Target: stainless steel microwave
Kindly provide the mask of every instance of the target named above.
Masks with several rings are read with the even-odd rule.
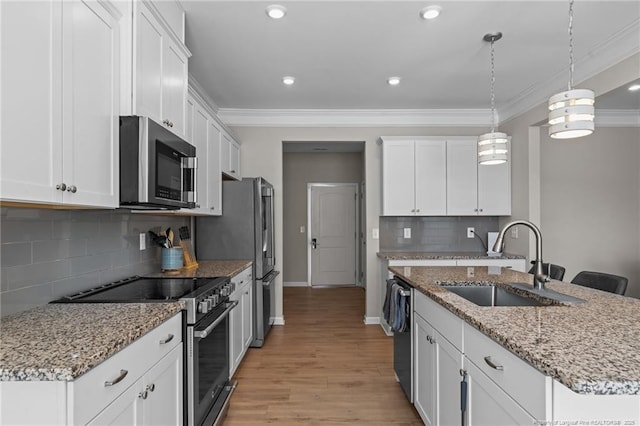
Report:
[[[165,209],[194,208],[196,203],[196,185],[197,167],[196,148],[148,117],[132,116],[120,116],[120,207],[135,209]]]

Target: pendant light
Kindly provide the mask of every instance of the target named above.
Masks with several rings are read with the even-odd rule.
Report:
[[[593,91],[588,89],[573,89],[574,68],[573,47],[573,6],[574,0],[569,0],[569,71],[570,75],[568,85],[568,90],[551,96],[548,103],[549,111],[549,137],[557,139],[565,139],[581,137],[592,134],[595,128],[594,123],[595,112],[594,101],[595,95]]]
[[[479,136],[478,141],[478,162],[482,165],[494,165],[503,163],[507,161],[508,143],[508,136],[504,133],[496,132],[495,95],[494,91],[495,79],[494,54],[494,43],[502,38],[502,32],[487,33],[483,38],[484,41],[491,43],[491,80],[490,84],[491,100],[491,132]]]

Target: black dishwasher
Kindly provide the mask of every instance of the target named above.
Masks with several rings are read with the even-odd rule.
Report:
[[[393,358],[394,370],[400,385],[410,402],[413,402],[412,381],[412,360],[413,356],[411,323],[412,311],[411,302],[412,288],[407,283],[397,278],[387,280],[387,289],[384,308],[385,319],[393,332],[394,357]]]

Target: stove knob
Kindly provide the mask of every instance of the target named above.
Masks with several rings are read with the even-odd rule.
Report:
[[[199,312],[204,314],[208,312],[208,307],[206,302],[205,301],[201,301],[198,306],[198,310]]]
[[[208,298],[203,301],[206,303],[208,310],[212,310],[211,309],[213,306],[212,300]]]
[[[216,294],[212,296],[213,298],[214,303],[216,306],[219,302],[219,298],[221,297],[217,294]]]

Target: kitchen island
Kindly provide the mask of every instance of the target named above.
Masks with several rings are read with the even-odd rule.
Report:
[[[626,424],[640,424],[640,300],[603,292],[554,280],[546,285],[549,289],[585,300],[586,303],[569,305],[557,304],[542,306],[510,306],[482,307],[446,289],[441,285],[495,285],[502,288],[511,282],[530,283],[532,278],[529,274],[502,268],[475,267],[471,273],[468,267],[405,267],[389,267],[392,273],[414,287],[417,291],[416,306],[422,298],[436,302],[437,306],[429,310],[446,308],[446,314],[462,320],[459,350],[466,355],[476,350],[470,343],[479,340],[474,336],[478,331],[519,358],[548,378],[546,389],[528,389],[533,396],[538,392],[547,396],[543,403],[545,414],[533,417],[547,421],[561,419],[568,420],[566,412],[590,406],[595,411],[599,405],[609,404],[625,414]],[[606,416],[601,420],[614,419]]]

